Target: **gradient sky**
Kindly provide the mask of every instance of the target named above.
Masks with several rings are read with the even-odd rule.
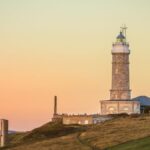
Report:
[[[0,117],[10,120],[10,129],[15,130],[29,130],[39,126],[47,122],[51,119],[53,111],[53,96],[58,95],[59,113],[99,113],[99,100],[104,99],[109,99],[109,90],[111,86],[111,46],[120,30],[120,26],[125,23],[128,26],[127,37],[130,44],[131,53],[130,58],[130,75],[131,81],[132,97],[143,95],[150,96],[150,9],[150,0],[0,0]]]

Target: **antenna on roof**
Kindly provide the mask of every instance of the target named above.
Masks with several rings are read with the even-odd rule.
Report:
[[[125,37],[126,39],[126,33],[127,27],[124,23],[121,28],[120,26],[121,30],[121,31]]]

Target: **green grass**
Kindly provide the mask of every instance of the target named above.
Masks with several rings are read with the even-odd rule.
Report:
[[[106,150],[150,150],[150,137],[145,137],[147,138],[144,138],[132,141],[122,144],[121,144],[117,146],[111,147],[113,148],[109,148]]]

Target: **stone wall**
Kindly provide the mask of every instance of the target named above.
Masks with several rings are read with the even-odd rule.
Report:
[[[79,124],[83,125],[94,124],[100,123],[105,121],[108,120],[112,119],[112,117],[108,116],[104,116],[97,114],[95,115],[69,115],[63,116],[63,124],[69,125],[70,124]]]
[[[62,122],[63,114],[54,114],[52,118],[52,122]]]
[[[67,124],[65,125],[72,124],[81,124],[82,125],[93,124],[93,120],[92,115],[65,115],[67,116],[63,116],[63,124]]]
[[[113,114],[125,113],[130,114],[140,114],[140,103],[136,101],[126,100],[127,101],[123,100],[125,101],[121,100],[120,101],[110,100],[106,100],[104,101],[100,101],[100,112],[102,115]]]

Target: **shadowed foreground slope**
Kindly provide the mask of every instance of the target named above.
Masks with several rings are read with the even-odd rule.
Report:
[[[98,125],[84,126],[73,125],[71,126],[66,126],[61,124],[57,124],[49,123],[45,125],[30,132],[17,135],[13,135],[10,139],[11,139],[11,143],[10,147],[6,148],[8,150],[34,150],[32,149],[41,150],[57,150],[61,149],[66,150],[94,150],[107,149],[111,150],[115,146],[119,144],[128,142],[129,141],[138,139],[150,136],[150,116],[137,116],[139,117],[133,116],[134,117],[128,116],[124,116],[126,117],[118,117],[112,120],[107,121]],[[122,149],[125,150],[127,149]]]

